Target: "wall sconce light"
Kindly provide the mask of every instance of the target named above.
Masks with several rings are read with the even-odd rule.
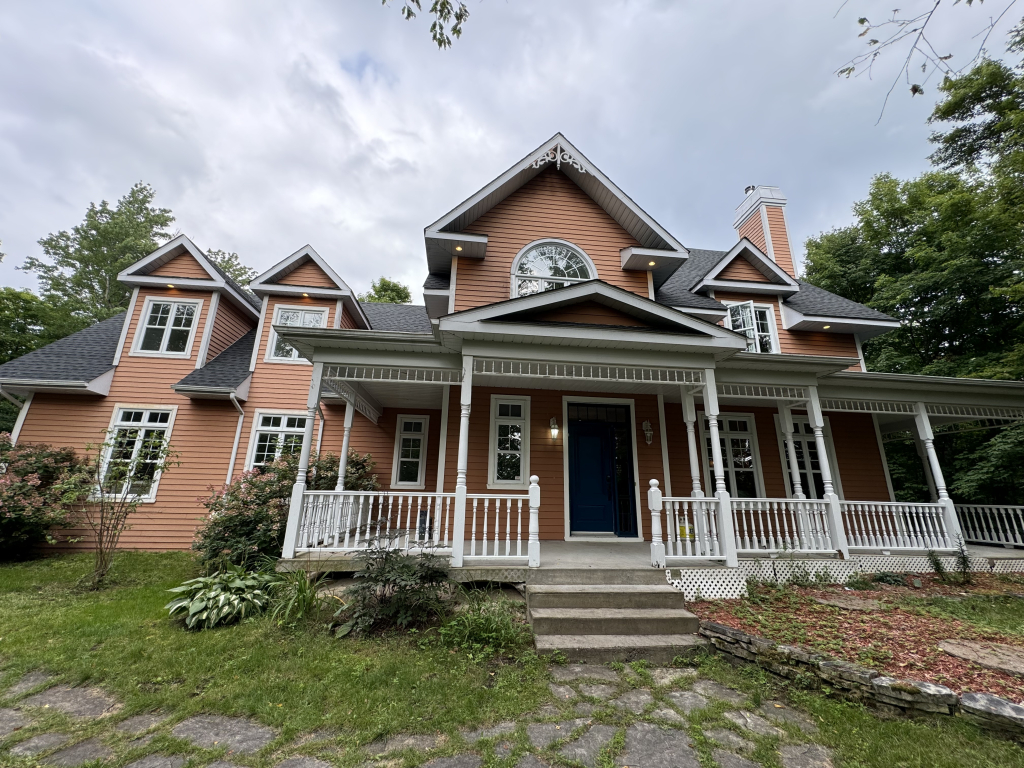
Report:
[[[551,417],[549,424],[550,426],[550,432],[552,439],[557,439],[558,434],[559,430],[559,426],[556,417]]]
[[[645,420],[642,424],[642,429],[646,440],[646,444],[650,445],[653,440],[653,428],[649,420]]]

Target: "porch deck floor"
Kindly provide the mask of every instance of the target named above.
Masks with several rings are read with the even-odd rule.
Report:
[[[998,546],[988,546],[968,544],[967,549],[969,553],[972,557],[997,559],[1024,559],[1024,548],[1006,548]]]

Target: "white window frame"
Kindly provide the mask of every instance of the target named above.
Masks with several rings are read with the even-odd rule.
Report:
[[[425,490],[426,465],[428,459],[429,433],[429,416],[416,414],[398,414],[395,428],[396,434],[392,465],[391,487],[408,489]],[[403,436],[417,436],[422,439],[418,476],[416,482],[399,482],[400,458],[401,444]],[[423,426],[421,433],[404,433],[401,429],[403,421],[414,421],[421,422]]]
[[[539,246],[550,244],[564,247],[571,250],[581,257],[587,265],[591,273],[592,277],[586,279],[570,278],[549,278],[553,279],[559,279],[572,284],[580,283],[598,279],[598,272],[593,261],[583,249],[571,242],[555,238],[542,238],[526,245],[518,252],[512,263],[510,274],[510,297],[515,298],[519,296],[518,289],[518,280],[525,277],[517,274],[517,269],[520,262],[530,251]]]
[[[246,469],[250,470],[256,467],[255,461],[260,433],[274,433],[280,435],[305,435],[305,425],[301,428],[275,427],[264,427],[262,423],[263,419],[269,417],[278,417],[282,419],[295,418],[309,419],[308,412],[284,412],[267,410],[258,412],[254,425],[251,455],[247,461]],[[281,455],[282,441],[279,441],[275,448],[275,462]]]
[[[531,400],[530,396],[492,394],[490,400],[489,440],[488,449],[488,477],[487,488],[491,490],[529,489],[530,465],[530,440],[531,436],[530,421],[530,404]],[[520,421],[512,418],[498,416],[498,405],[501,403],[521,404],[523,408],[523,415],[521,420],[523,425],[520,480],[503,481],[496,479],[497,459],[497,427],[500,422]]]
[[[139,356],[165,358],[186,359],[191,358],[197,329],[202,319],[203,299],[183,299],[175,297],[157,296],[148,296],[145,301],[136,327],[130,356]],[[157,303],[172,304],[171,319],[173,319],[174,305],[180,304],[191,305],[195,307],[194,321],[191,327],[188,341],[184,352],[174,352],[143,350],[141,347],[152,305]],[[161,346],[165,346],[171,327],[170,323],[165,329],[164,335]]]
[[[108,443],[112,442],[119,424],[119,416],[122,411],[139,411],[150,412],[154,411],[169,412],[168,420],[164,430],[164,439],[165,445],[169,444],[171,437],[178,407],[177,405],[148,404],[126,404],[116,403],[112,412],[106,435]],[[158,470],[155,474],[149,493],[145,495],[129,496],[128,498],[144,503],[156,503],[162,472]],[[110,445],[105,451],[102,461],[103,465],[101,476],[105,476],[107,463],[114,445]],[[97,487],[93,496],[98,497],[102,491]],[[145,426],[145,418],[141,424]]]
[[[747,420],[751,428],[749,433],[751,440],[752,453],[754,460],[754,472],[757,495],[753,498],[765,498],[765,489],[762,464],[757,434],[757,425],[754,413],[723,411],[718,414],[718,420],[723,422],[725,429],[718,430],[720,439],[729,434],[744,435],[748,433],[729,433],[727,420],[743,419]],[[708,414],[704,412],[698,412],[698,421],[700,437],[700,452],[703,458],[703,468],[705,487],[714,491],[715,485],[715,479],[712,470],[712,457],[708,452],[708,430],[704,423],[708,420]],[[725,474],[729,475],[729,459],[725,453],[722,457]],[[731,494],[736,492],[736,485],[733,481]],[[725,447],[728,449],[728,440]]]
[[[299,410],[277,409],[265,408],[267,409],[257,409],[254,413],[253,420],[250,431],[250,436],[245,461],[245,469],[248,471],[253,469],[258,438],[258,433],[263,430],[259,426],[264,416],[301,417],[308,417],[308,412],[305,410]]]
[[[841,500],[845,500],[838,465],[835,454],[834,445],[828,416],[824,416],[823,434],[825,441],[827,458],[835,491]],[[778,446],[780,453],[781,466],[783,471],[787,498],[793,498],[792,477],[788,465],[788,460],[781,420],[777,412],[774,416]],[[793,414],[792,418],[795,428],[797,424],[810,424],[809,416]],[[806,440],[814,441],[813,434],[808,434],[801,432],[800,437]],[[805,487],[803,491],[807,498],[812,498]]]
[[[771,304],[759,303],[751,300],[742,302],[736,301],[726,301],[720,302],[727,307],[737,306],[745,304],[751,305],[752,315],[754,319],[755,343],[757,334],[756,327],[756,317],[753,313],[759,310],[766,310],[770,327],[770,333],[773,349],[771,352],[763,352],[756,350],[752,353],[759,354],[781,354],[778,332],[778,326],[775,315],[775,307]],[[725,320],[725,327],[733,330],[731,323],[731,315],[727,312]]]
[[[316,312],[323,315],[323,324],[318,328],[329,328],[329,307],[278,304],[274,306],[271,326],[264,358],[265,363],[311,365],[310,361],[302,357],[290,358],[276,357],[274,353],[278,338],[277,334],[272,325],[278,324],[279,314],[283,311]]]

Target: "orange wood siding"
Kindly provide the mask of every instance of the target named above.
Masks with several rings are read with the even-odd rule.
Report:
[[[510,295],[511,266],[518,252],[529,243],[546,238],[563,239],[581,248],[594,262],[600,279],[642,296],[648,296],[648,276],[646,272],[623,271],[619,249],[640,244],[573,182],[557,170],[551,169],[540,174],[466,228],[467,232],[488,235],[487,256],[483,259],[460,259],[455,285],[455,310],[459,311],[508,299]]]
[[[350,443],[350,449],[360,454],[371,453],[376,466],[374,470],[383,490],[391,490],[397,423],[398,414],[429,417],[428,432],[426,444],[426,466],[424,478],[424,492],[432,492],[436,491],[439,439],[441,427],[441,410],[406,408],[385,408],[376,426],[361,414],[356,413],[353,422],[353,431]],[[401,492],[403,488],[396,488],[395,492]],[[344,409],[340,409],[343,417]]]
[[[890,501],[885,476],[884,460],[880,451],[872,417],[867,414],[841,413],[826,413],[830,426],[844,498],[850,500],[877,501]]]
[[[745,238],[749,239],[758,249],[767,254],[766,240],[758,208],[740,227],[737,232],[740,239]]]
[[[719,274],[717,279],[726,280],[732,280],[763,283],[772,282],[765,276],[745,258],[741,256],[736,256]]]
[[[152,271],[150,274],[171,277],[211,280],[212,278],[193,256],[187,253],[183,253]]]
[[[212,360],[255,326],[255,322],[221,295],[215,315],[208,353],[207,361]]]
[[[355,319],[349,311],[342,306],[342,309],[340,323],[340,328],[347,329],[353,329],[359,327]]]
[[[792,276],[796,275],[785,219],[784,210],[777,206],[766,206],[768,225],[771,236],[775,263]]]
[[[791,331],[782,328],[778,297],[717,291],[714,297],[720,301],[731,302],[753,301],[759,304],[770,304],[773,308],[781,352],[789,354],[858,357],[855,339],[852,334],[838,334],[823,332],[801,331]],[[859,371],[859,362],[855,369]]]
[[[338,288],[335,282],[312,260],[308,260],[277,281],[280,284],[298,286],[304,286],[334,288]]]
[[[647,324],[632,316],[595,302],[585,302],[580,304],[539,313],[530,316],[530,321],[578,323],[617,326],[640,327],[647,327]]]
[[[213,293],[193,290],[141,288],[134,308],[115,380],[129,381],[133,377],[141,377],[140,384],[145,387],[142,381],[151,381],[155,378],[166,382],[168,386],[183,377],[195,367],[196,356],[200,347],[209,313]],[[175,300],[198,300],[202,302],[200,313],[195,319],[195,329],[189,358],[165,357],[131,354],[142,321],[142,314],[149,298]],[[179,372],[178,378],[170,379]]]

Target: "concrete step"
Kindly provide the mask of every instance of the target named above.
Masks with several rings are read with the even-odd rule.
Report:
[[[665,570],[650,567],[640,568],[548,568],[532,569],[528,575],[527,583],[531,585],[667,585]]]
[[[538,653],[547,654],[557,650],[565,654],[572,663],[605,663],[613,661],[628,662],[643,659],[656,664],[671,664],[676,657],[690,658],[709,644],[707,640],[695,634],[633,635],[617,635],[602,634],[598,635],[537,635],[535,642]]]
[[[683,593],[666,584],[654,585],[538,585],[530,584],[525,587],[529,608],[633,608],[637,609],[656,608],[672,609],[686,607]]]
[[[677,608],[673,609],[573,608],[530,608],[528,613],[535,635],[642,635],[695,634],[699,628],[699,621],[696,616],[685,610]]]

